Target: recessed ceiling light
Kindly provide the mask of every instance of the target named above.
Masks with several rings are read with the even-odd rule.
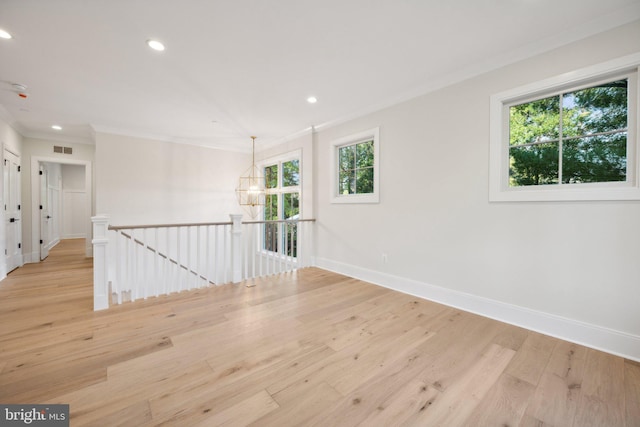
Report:
[[[165,50],[165,46],[160,41],[149,39],[151,40],[147,40],[147,45],[151,48],[157,51],[163,51]]]
[[[58,125],[52,125],[51,128],[55,130],[62,130],[62,127]]]
[[[12,37],[12,35],[6,31],[2,29],[0,29],[0,38],[7,39],[11,39]]]
[[[317,102],[317,98],[315,96],[311,96],[307,98],[307,102],[313,104]]]

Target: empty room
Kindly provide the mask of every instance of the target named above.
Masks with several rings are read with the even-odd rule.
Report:
[[[0,256],[0,425],[115,426],[640,426],[640,0],[323,1],[277,0],[132,0],[128,2],[5,0],[0,1],[0,140],[3,160]]]

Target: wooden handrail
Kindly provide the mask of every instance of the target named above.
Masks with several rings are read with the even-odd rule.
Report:
[[[212,222],[208,223],[187,223],[165,224],[136,225],[127,225],[121,226],[113,225],[109,225],[108,229],[116,231],[120,230],[135,229],[163,228],[183,227],[206,226],[213,226],[232,225],[232,222]]]
[[[137,229],[162,228],[207,226],[212,226],[233,225],[233,222],[211,222],[207,223],[187,223],[144,225],[127,225],[121,226],[113,225],[109,225],[108,229],[116,231],[120,230]],[[286,220],[279,220],[257,221],[245,221],[241,224],[269,224],[286,223],[309,222],[315,222],[315,219],[290,219]]]
[[[290,219],[286,220],[275,220],[253,221],[247,221],[241,223],[243,224],[270,224],[287,223],[308,222],[314,222],[317,220],[315,219]]]

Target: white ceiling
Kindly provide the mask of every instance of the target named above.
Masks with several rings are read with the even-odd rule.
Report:
[[[71,141],[92,141],[92,129],[155,139],[245,150],[250,147],[249,135],[258,135],[257,143],[273,143],[301,132],[363,114],[471,76],[640,18],[640,0],[181,0],[0,0],[0,27],[13,35],[13,40],[0,39],[0,114],[25,136]],[[161,53],[149,49],[145,41],[152,38],[162,41],[167,49]],[[22,100],[9,83],[26,84],[28,97]],[[313,106],[305,101],[311,94],[319,99]],[[63,131],[51,130],[52,123],[62,125]]]

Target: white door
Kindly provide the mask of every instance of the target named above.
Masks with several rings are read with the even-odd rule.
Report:
[[[6,241],[6,247],[5,251],[7,267],[7,271],[9,272],[23,265],[21,234],[21,193],[20,170],[20,161],[19,157],[12,153],[5,150],[4,155],[4,166],[3,170],[4,178],[4,186]]]
[[[49,234],[50,248],[52,247],[60,241],[61,217],[61,206],[62,194],[60,190],[61,186],[61,177],[58,176],[57,180],[49,178],[49,222]]]
[[[49,248],[49,232],[51,215],[50,217],[49,203],[48,172],[46,167],[41,164],[39,169],[40,183],[40,220],[41,224],[40,231],[40,260],[44,260],[48,256]]]

